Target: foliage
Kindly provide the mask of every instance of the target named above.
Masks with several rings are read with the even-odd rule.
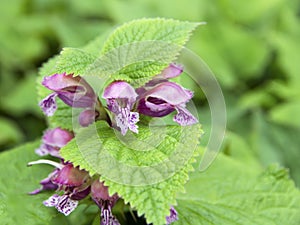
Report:
[[[224,155],[204,174],[195,173],[187,187],[187,196],[178,196],[178,209],[181,218],[207,218],[203,224],[230,224],[227,217],[221,217],[220,212],[224,212],[223,206],[232,209],[227,215],[233,218],[242,217],[246,219],[242,222],[237,219],[236,223],[245,224],[275,224],[274,220],[260,217],[262,212],[269,213],[282,224],[286,224],[280,210],[258,208],[264,206],[270,197],[270,204],[283,203],[277,206],[289,215],[289,224],[299,223],[299,218],[292,216],[292,210],[286,208],[290,198],[288,194],[277,201],[273,195],[264,194],[241,199],[237,202],[223,202],[224,189],[232,192],[251,191],[252,186],[277,193],[283,190],[288,193],[299,196],[282,170],[269,168],[265,174],[260,176],[261,168],[273,163],[277,163],[288,168],[293,179],[299,187],[300,182],[299,151],[299,140],[300,122],[297,116],[300,112],[299,101],[299,86],[300,82],[298,56],[300,51],[299,0],[285,0],[240,2],[236,0],[207,1],[201,0],[168,0],[164,1],[154,0],[127,0],[80,1],[70,0],[41,1],[35,0],[13,0],[0,2],[0,128],[0,150],[40,137],[46,125],[37,106],[35,87],[37,68],[51,56],[58,55],[61,48],[67,46],[61,54],[66,56],[98,35],[97,41],[80,50],[90,54],[86,63],[91,63],[94,56],[98,57],[102,52],[93,49],[101,49],[104,42],[114,25],[142,17],[162,17],[193,21],[206,21],[207,25],[196,31],[187,46],[203,58],[213,71],[221,85],[226,101],[228,117],[228,130],[223,149]],[[27,146],[26,155],[20,156],[22,149],[2,153],[0,159],[2,163],[17,158],[25,161],[18,161],[1,168],[4,172],[6,166],[13,174],[20,175],[9,165],[20,165],[34,159],[33,146]],[[209,137],[209,107],[203,95],[196,93],[197,106],[205,134],[201,142],[204,147]],[[66,112],[59,111],[49,124],[53,126],[62,125],[70,129],[70,124],[65,116],[71,111],[66,107]],[[44,172],[37,169],[33,181],[27,183],[34,186],[43,176]],[[54,66],[45,66],[39,71],[42,76],[53,73]],[[57,217],[57,224],[68,224],[64,217]],[[201,194],[193,194],[194,185],[201,188]],[[240,179],[248,184],[244,187],[235,183]],[[82,66],[74,68],[78,74],[82,72]],[[44,90],[38,89],[39,96],[47,94]],[[182,81],[189,85],[193,90],[194,82]],[[46,218],[50,209],[42,209]],[[65,70],[62,62],[57,64],[61,70]],[[208,204],[214,210],[214,214],[207,210]],[[193,207],[199,208],[200,213],[193,211]],[[38,205],[42,199],[34,199],[31,204],[36,200]],[[245,220],[255,218],[256,223]],[[8,209],[13,210],[15,205],[11,204]],[[239,210],[249,211],[250,216]],[[6,215],[3,211],[0,207],[0,215]],[[245,165],[254,170],[249,172]],[[179,223],[190,222],[182,219]],[[278,177],[280,170],[283,175]],[[2,195],[7,190],[1,190]],[[25,180],[26,174],[22,174]]]

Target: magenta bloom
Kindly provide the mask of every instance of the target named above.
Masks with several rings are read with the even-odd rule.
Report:
[[[138,127],[136,124],[139,120],[139,114],[136,112],[131,112],[131,108],[132,109],[137,97],[138,96],[133,87],[129,84],[123,81],[115,81],[108,86],[104,91],[103,96],[106,99],[108,108],[110,111],[114,113],[115,117],[116,125],[120,128],[122,135],[125,135],[129,128],[132,132],[138,133]]]
[[[55,166],[56,168],[48,177],[41,182],[45,183],[41,188],[34,191],[28,194],[38,194],[40,191],[45,190],[54,189],[58,191],[62,191],[65,193],[62,195],[54,194],[42,203],[48,207],[54,207],[60,212],[67,216],[77,207],[78,201],[84,198],[89,195],[90,191],[91,183],[91,179],[88,173],[84,170],[79,170],[79,167],[74,167],[71,163],[66,164],[58,163],[53,161],[47,160],[39,160],[37,161],[31,162],[27,165],[42,164],[40,163],[49,164]]]
[[[43,136],[42,141],[43,142],[39,148],[35,150],[36,153],[41,156],[47,155],[49,154],[56,157],[60,157],[59,154],[59,150],[64,146],[74,137],[73,134],[66,130],[64,130],[60,128],[54,128],[56,129],[48,130],[46,131]]]
[[[42,83],[45,87],[55,92],[52,93],[42,100],[39,105],[47,116],[52,116],[57,108],[55,98],[58,97],[66,104],[72,107],[83,108],[94,107],[97,102],[97,97],[91,86],[82,78],[79,76],[74,77],[73,74],[68,74],[65,73],[61,74],[55,74],[51,76],[45,77]]]
[[[178,220],[178,214],[174,207],[172,206],[170,209],[170,215],[166,217],[166,224],[168,225]]]
[[[112,208],[115,204],[116,202],[119,198],[117,194],[110,196],[108,192],[108,187],[104,186],[104,184],[98,180],[96,180],[92,183],[91,188],[91,194],[92,198],[101,210],[101,225],[120,225],[120,224],[117,219],[113,216],[112,212]]]
[[[67,216],[77,207],[78,201],[86,197],[90,192],[90,178],[88,174],[85,170],[81,170],[77,167],[75,167],[71,164],[67,164],[55,174],[52,178],[52,182],[58,186],[60,190],[64,190],[64,195],[60,196],[56,194],[52,195],[50,198],[43,202],[44,205],[50,207],[54,207],[60,212]]]
[[[142,114],[154,117],[162,117],[167,115],[176,110],[177,114],[175,115],[173,120],[183,126],[194,124],[198,122],[196,118],[186,109],[186,104],[193,96],[192,91],[188,90],[173,82],[165,81],[166,82],[159,83],[151,88],[141,93],[140,99],[138,105],[138,112]]]

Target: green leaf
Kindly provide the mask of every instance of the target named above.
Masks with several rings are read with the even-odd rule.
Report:
[[[94,64],[92,64],[87,72],[87,75],[95,75],[102,78],[104,77],[113,80],[121,79],[127,81],[135,86],[139,86],[150,80],[152,76],[159,74],[170,63],[175,60],[183,46],[189,38],[192,32],[200,23],[185,22],[169,19],[164,19],[158,18],[156,19],[143,19],[137,20],[124,24],[113,32],[106,41],[102,49],[103,56],[96,60]]]
[[[265,224],[270,225],[281,224],[298,225],[300,222],[300,194],[299,190],[295,188],[294,184],[288,177],[287,170],[278,168],[277,166],[271,166],[263,173],[250,167],[246,167],[243,163],[220,154],[216,160],[208,170],[204,172],[194,172],[191,176],[190,180],[186,186],[186,194],[182,194],[177,197],[178,205],[176,208],[179,214],[179,220],[173,225],[217,225],[221,224],[232,225],[248,225]]]
[[[23,139],[23,135],[21,131],[19,129],[16,123],[15,123],[9,119],[4,117],[0,117],[0,128],[1,126],[0,133],[0,147],[6,146],[9,145],[14,144],[21,141]]]
[[[296,100],[291,99],[289,102],[283,103],[279,105],[277,105],[271,110],[270,115],[271,120],[277,123],[279,123],[285,125],[294,126],[292,127],[300,128],[300,118],[297,116],[294,115],[299,115],[300,111],[300,103],[299,99],[294,99]]]
[[[28,225],[40,225],[38,224],[48,225],[54,215],[53,210],[43,206],[42,202],[49,197],[49,193],[43,193],[33,196],[27,194],[27,193],[36,189],[39,187],[39,181],[47,176],[52,171],[52,167],[43,167],[43,170],[39,167],[28,167],[26,166],[29,161],[37,160],[38,156],[34,154],[34,149],[38,147],[39,142],[35,142],[33,143],[27,144],[0,154],[0,171],[1,169],[0,180],[1,184],[0,189],[0,224],[5,225],[19,224]]]
[[[37,96],[36,91],[27,91],[30,90],[34,90],[36,89],[35,84],[36,86],[36,81],[35,83],[36,77],[32,74],[27,74],[26,78],[19,81],[15,86],[15,88],[9,91],[2,101],[2,106],[5,110],[10,112],[12,114],[17,115],[21,115],[27,113],[32,112],[38,115],[41,115],[41,112],[38,107],[37,100]]]
[[[184,183],[188,180],[188,172],[192,170],[191,164],[197,154],[197,146],[199,138],[202,132],[199,125],[184,127],[172,125],[166,126],[155,126],[147,127],[144,125],[140,125],[138,135],[128,132],[126,136],[122,136],[111,128],[104,122],[97,122],[95,126],[93,125],[87,128],[82,128],[76,132],[76,138],[67,144],[60,152],[62,156],[65,160],[70,161],[75,165],[87,170],[92,175],[96,173],[101,175],[100,179],[108,185],[111,194],[117,192],[126,202],[130,202],[131,206],[137,209],[139,215],[145,214],[148,223],[159,224],[165,224],[165,218],[169,213],[170,206],[175,203],[175,196],[178,191],[182,191]]]
[[[110,51],[123,45],[129,44],[134,42],[147,41],[164,41],[182,46],[185,44],[192,32],[200,23],[188,22],[184,22],[176,20],[170,19],[157,18],[155,19],[141,19],[132,21],[123,25],[114,31],[111,35],[107,40],[103,47],[102,52],[106,53]]]
[[[69,74],[73,73],[75,77],[76,76],[79,75],[83,75],[87,67],[95,61],[96,57],[88,52],[82,50],[77,48],[64,48],[60,54],[61,54],[56,64],[56,73],[65,73]]]
[[[270,122],[262,112],[258,111],[253,116],[253,129],[251,130],[252,138],[251,142],[255,151],[263,165],[267,165],[271,163],[278,163],[289,168],[291,176],[295,181],[298,187],[300,186],[300,172],[299,161],[300,153],[299,151],[300,141],[299,137],[300,129],[299,127],[289,126],[282,126],[282,125]]]

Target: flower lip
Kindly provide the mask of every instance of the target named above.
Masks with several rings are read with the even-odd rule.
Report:
[[[49,207],[54,207],[60,212],[67,216],[72,212],[75,210],[78,205],[78,201],[74,200],[71,199],[68,195],[64,195],[60,196],[56,194],[55,194],[49,198],[45,201],[42,203],[46,206]]]
[[[39,106],[40,106],[45,115],[49,116],[53,116],[53,115],[57,109],[57,105],[56,101],[57,93],[53,93],[47,96],[39,102]]]
[[[178,220],[178,214],[174,207],[172,206],[171,205],[170,211],[170,215],[166,217],[166,219],[167,225],[168,225]]]

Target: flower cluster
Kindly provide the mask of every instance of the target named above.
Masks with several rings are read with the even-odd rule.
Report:
[[[45,77],[42,84],[52,92],[39,103],[44,113],[48,116],[52,116],[57,109],[56,98],[60,99],[69,106],[82,109],[78,119],[80,125],[84,127],[88,126],[97,120],[106,120],[111,127],[121,132],[122,136],[127,134],[128,130],[138,134],[138,125],[140,114],[152,117],[162,117],[174,112],[176,112],[172,120],[182,126],[191,125],[198,122],[196,118],[187,110],[186,103],[190,101],[194,93],[169,79],[179,76],[183,71],[182,66],[175,64],[171,64],[158,75],[141,87],[135,89],[127,82],[118,80],[111,83],[104,89],[102,96],[105,100],[108,106],[104,107],[93,89],[82,77],[64,73]],[[52,190],[56,192],[48,199],[43,202],[45,206],[54,207],[60,212],[67,216],[76,208],[80,200],[89,198],[95,202],[101,211],[101,225],[109,225],[107,224],[119,225],[118,221],[112,213],[112,209],[119,198],[118,194],[109,195],[108,188],[103,183],[99,181],[99,177],[91,177],[87,171],[83,170],[64,160],[60,155],[60,149],[76,136],[74,133],[60,128],[56,128],[51,130],[47,130],[42,137],[42,143],[39,148],[35,150],[38,155],[42,156],[49,155],[55,157],[56,161],[43,159],[29,163],[29,165],[44,163],[53,165],[55,168],[47,177],[40,182],[41,187],[29,193],[34,195],[46,190]],[[178,219],[177,213],[172,205],[170,208],[170,215],[166,217],[166,224],[170,224]]]
[[[56,74],[44,78],[42,84],[53,92],[41,101],[40,105],[42,109],[47,116],[52,116],[57,109],[56,98],[60,98],[64,103],[72,107],[81,108],[85,109],[79,114],[79,123],[83,126],[87,126],[96,120],[105,119],[109,122],[111,126],[117,129],[124,135],[130,130],[135,133],[139,133],[137,124],[139,120],[139,115],[141,114],[153,117],[162,117],[176,111],[176,115],[174,116],[173,120],[182,126],[192,125],[198,122],[196,118],[186,109],[186,104],[193,96],[193,92],[184,88],[180,85],[169,80],[180,75],[183,71],[182,66],[175,64],[170,64],[168,67],[143,86],[135,89],[128,83],[124,81],[114,81],[105,88],[102,97],[106,100],[107,108],[103,107],[97,96],[92,88],[82,77],[71,74]]]
[[[99,207],[101,210],[101,225],[111,224],[118,225],[119,223],[116,218],[112,214],[112,209],[119,197],[117,194],[110,196],[108,192],[108,188],[102,183],[99,181],[99,177],[91,177],[87,171],[82,170],[78,167],[74,167],[71,163],[65,162],[63,158],[60,157],[59,152],[60,148],[67,144],[74,136],[73,134],[60,128],[56,128],[51,130],[47,130],[43,136],[43,142],[40,147],[36,151],[37,154],[42,155],[50,154],[58,159],[59,161],[55,161],[43,159],[28,163],[28,165],[41,164],[48,164],[54,166],[55,168],[47,177],[40,182],[41,187],[29,193],[33,195],[37,194],[45,190],[52,190],[57,192],[42,203],[48,207],[55,207],[60,212],[67,216],[76,208],[80,200],[90,197]],[[61,195],[57,194],[59,193],[64,193]]]

